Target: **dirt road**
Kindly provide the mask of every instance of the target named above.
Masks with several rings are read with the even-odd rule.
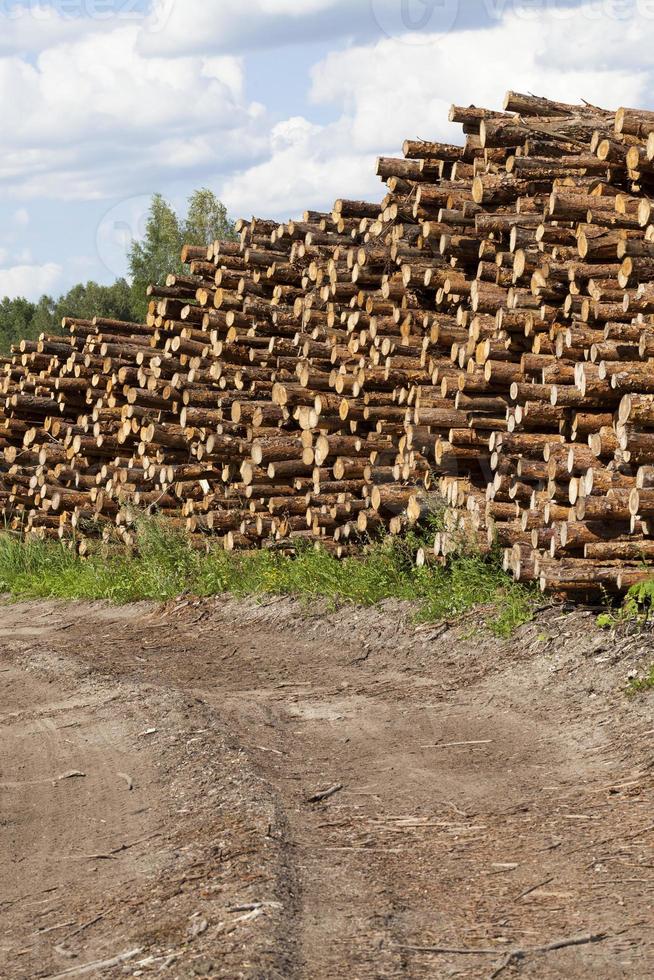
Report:
[[[507,642],[475,630],[475,620],[416,630],[400,604],[373,611],[305,609],[287,599],[255,604],[222,599],[199,603],[186,599],[165,608],[42,603],[2,606],[0,612],[0,977],[8,978],[128,977],[368,978],[405,977],[640,978],[654,975],[654,754],[654,696],[625,697],[627,674],[654,660],[649,635],[617,637],[597,631],[590,613],[547,610]],[[560,940],[564,948],[542,950]]]

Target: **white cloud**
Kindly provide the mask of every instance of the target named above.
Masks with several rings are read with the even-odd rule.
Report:
[[[654,0],[592,0],[571,10],[577,0],[417,0],[339,0],[158,0],[151,14],[134,16],[134,0],[114,0],[121,13],[106,17],[107,0],[56,0],[57,8],[23,0],[31,15],[7,17],[3,13],[9,0],[0,0],[0,112],[3,148],[0,157],[0,203],[7,205],[2,244],[12,246],[0,259],[0,284],[40,292],[60,270],[57,263],[35,266],[27,253],[20,258],[14,249],[28,234],[50,242],[59,263],[65,245],[51,204],[49,223],[24,223],[22,202],[40,198],[58,202],[65,237],[67,201],[105,200],[122,209],[135,197],[159,189],[183,199],[192,187],[207,185],[221,192],[232,213],[283,217],[311,207],[328,209],[337,196],[379,200],[385,190],[373,173],[376,155],[399,154],[404,137],[461,140],[461,130],[446,121],[450,102],[500,105],[507,86],[572,101],[583,98],[606,106],[651,104]],[[315,106],[328,107],[329,124],[317,125],[307,110],[275,124],[266,107],[249,99],[243,52],[278,48],[257,63],[259,92],[270,72],[271,101],[293,85],[306,90],[306,78],[293,77],[285,59],[286,46],[308,42],[335,47],[313,70],[310,93]],[[449,27],[456,7],[467,26],[482,19],[493,28],[434,33],[434,27]],[[76,2],[86,11],[95,2],[98,10],[85,18],[63,15]],[[88,253],[94,253],[96,216],[88,221]],[[432,7],[439,15],[407,34]],[[619,11],[628,7],[639,15],[624,19]],[[274,72],[290,75],[281,87]],[[71,257],[69,275],[80,275]]]
[[[17,2],[11,3],[7,0],[0,2],[0,56],[17,53],[27,53],[32,54],[54,45],[81,37],[100,28],[100,24],[92,18],[65,16],[51,5],[28,2]]]
[[[215,52],[227,53],[286,47],[319,41],[374,42],[384,37],[401,38],[410,45],[429,43],[430,34],[493,26],[513,11],[525,19],[542,16],[544,10],[555,16],[566,17],[583,0],[246,0],[157,0],[144,23],[140,43],[143,52],[174,57],[181,55]],[[639,12],[652,6],[652,0],[590,0],[601,19],[612,16],[621,5]]]
[[[27,209],[23,208],[19,208],[14,212],[13,217],[13,222],[17,225],[21,227],[25,227],[29,225],[30,221],[30,215]]]
[[[12,97],[2,100],[4,154],[0,163],[0,178],[16,197],[47,195],[67,199],[118,196],[202,170],[221,171],[255,159],[264,147],[263,107],[246,99],[241,59],[225,56],[176,58],[144,57],[137,49],[140,26],[127,24],[42,51],[34,63],[18,57],[0,59],[0,92],[12,92]]]
[[[506,88],[529,91],[568,101],[585,100],[609,107],[646,99],[650,74],[627,52],[622,60],[608,67],[609,56],[615,61],[615,47],[606,30],[606,22],[585,22],[583,11],[575,11],[575,21],[541,13],[538,21],[512,15],[494,29],[433,36],[430,44],[413,47],[398,39],[332,54],[314,69],[312,96],[316,102],[339,104],[351,120],[353,144],[358,148],[371,148],[391,140],[398,148],[405,137],[450,138],[461,129],[447,124],[447,111],[452,102],[500,107]],[[571,30],[571,23],[578,28],[580,20],[584,25],[582,45],[587,57],[573,54],[573,45],[578,47],[577,32]],[[640,29],[641,44],[654,44],[654,22],[650,22],[648,42]]]
[[[530,91],[567,101],[588,101],[611,108],[623,104],[647,104],[654,73],[645,55],[654,43],[654,19],[621,27],[621,45],[616,45],[605,18],[594,18],[594,4],[575,10],[551,9],[529,17],[529,7],[514,9],[494,29],[422,36],[417,46],[400,37],[332,53],[314,68],[311,96],[316,103],[337,105],[341,112],[339,122],[320,127],[302,119],[292,119],[272,129],[267,160],[230,178],[223,187],[224,200],[239,213],[281,216],[284,211],[297,213],[308,207],[329,207],[336,196],[380,199],[384,191],[373,170],[376,155],[401,155],[401,144],[406,137],[462,141],[461,128],[447,122],[451,102],[501,107],[507,85],[519,91]]]
[[[123,133],[139,136],[139,143],[165,125],[179,131],[191,130],[200,120],[206,123],[212,110],[214,127],[235,123],[234,115],[242,111],[243,77],[240,61],[232,57],[204,59],[179,59],[171,63],[162,58],[143,58],[136,50],[139,27],[128,26],[53,47],[42,53],[33,65],[22,59],[6,59],[0,62],[0,83],[6,92],[13,78],[16,97],[6,103],[6,118],[15,141],[34,145],[39,136],[52,144],[68,145],[71,139],[81,140],[86,136],[97,137],[118,126]]]
[[[63,271],[60,265],[51,262],[43,265],[18,265],[7,268],[0,268],[0,297],[8,296],[10,298],[21,296],[35,300],[45,293],[52,292],[60,281]]]
[[[337,196],[355,197],[373,194],[378,181],[374,175],[374,155],[353,152],[348,143],[349,127],[340,123],[325,127],[318,126],[301,117],[294,117],[273,127],[270,137],[270,156],[267,161],[227,180],[221,191],[221,196],[232,213],[247,216],[254,214],[280,217],[300,214],[307,208],[329,207]]]
[[[160,0],[146,21],[140,39],[141,50],[149,54],[164,54],[172,58],[182,54],[209,52],[231,52],[286,45],[304,41],[357,35],[363,28],[378,34],[379,30],[367,0],[354,3],[350,0],[246,0],[222,0],[212,3],[205,0]],[[385,4],[395,0],[381,0]]]
[[[486,0],[486,11],[505,18],[496,28],[434,34],[421,31],[418,46],[413,35],[385,37],[398,20],[399,0],[374,0],[353,4],[348,0],[232,0],[210,4],[202,0],[160,0],[149,17],[86,17],[82,26],[48,8],[34,7],[33,31],[52,26],[55,41],[35,58],[16,55],[0,59],[0,95],[3,123],[3,152],[0,162],[0,194],[25,200],[45,196],[65,200],[119,199],[177,182],[216,184],[225,173],[225,197],[236,207],[277,213],[284,206],[296,211],[318,202],[328,206],[331,193],[381,195],[373,170],[375,154],[398,151],[405,136],[452,139],[460,132],[446,123],[449,102],[500,104],[506,85],[571,100],[578,98],[608,104],[646,102],[652,72],[647,60],[654,40],[654,15],[620,22],[620,45],[616,44],[606,16],[596,17],[598,7],[619,0],[595,0],[576,10],[559,8],[554,2],[536,10],[527,0]],[[335,105],[340,112],[338,123],[295,133],[285,146],[264,107],[248,100],[242,58],[225,52],[259,44],[287,44],[301,36],[323,39],[345,33],[347,25],[367,25],[378,41],[333,52],[314,68],[311,95],[315,103]],[[27,31],[24,18],[7,22],[14,38]]]

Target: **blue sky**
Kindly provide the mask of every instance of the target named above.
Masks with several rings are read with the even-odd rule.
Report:
[[[0,294],[37,296],[44,291],[56,294],[89,277],[106,283],[126,271],[124,247],[142,228],[150,195],[159,190],[181,209],[194,187],[209,186],[225,200],[232,216],[294,217],[307,207],[328,209],[337,195],[378,199],[383,191],[373,171],[377,155],[399,153],[404,137],[457,139],[457,130],[446,121],[450,102],[499,106],[507,88],[615,107],[626,104],[652,107],[654,0],[273,0],[0,0]]]

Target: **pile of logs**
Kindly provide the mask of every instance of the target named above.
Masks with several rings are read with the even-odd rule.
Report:
[[[570,594],[618,593],[651,576],[647,564],[654,555],[654,112],[570,105],[510,92],[502,112],[453,106],[449,118],[464,127],[462,146],[407,139],[403,158],[379,158],[378,171],[388,190],[381,204],[338,199],[330,213],[306,212],[300,222],[238,221],[238,241],[184,248],[185,273],[150,288],[147,323],[66,320],[69,335],[22,343],[2,365],[4,408],[0,423],[2,508],[10,529],[69,540],[83,552],[90,537],[133,543],[139,513],[161,513],[200,549],[217,540],[226,548],[293,547],[303,538],[339,556],[355,554],[382,533],[396,534],[438,512],[441,529],[417,561],[441,561],[465,542],[485,551],[499,543],[506,567],[521,581],[536,580],[542,588]]]

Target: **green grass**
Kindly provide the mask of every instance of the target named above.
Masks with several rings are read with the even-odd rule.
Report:
[[[621,606],[617,608],[612,607],[607,597],[607,610],[597,617],[597,625],[605,629],[611,629],[621,625],[634,625],[638,627],[644,627],[652,624],[654,616],[654,578],[633,585],[628,591]]]
[[[238,596],[287,595],[309,599],[326,598],[335,605],[349,602],[369,607],[389,598],[415,602],[417,621],[434,622],[453,618],[481,606],[488,626],[497,636],[506,636],[532,618],[537,593],[515,582],[501,570],[497,560],[466,553],[452,559],[446,567],[435,566],[416,568],[413,559],[419,541],[413,535],[406,539],[390,538],[372,546],[363,557],[338,560],[323,551],[302,547],[294,557],[267,550],[231,553],[216,549],[207,554],[192,549],[184,537],[155,522],[145,522],[140,529],[137,549],[132,553],[101,549],[83,559],[61,543],[19,539],[8,534],[0,535],[0,589],[17,599],[40,598],[107,600],[119,604],[142,600],[164,601],[184,593],[205,596],[228,593]]]
[[[639,632],[651,629],[654,622],[654,577],[635,585],[629,589],[621,605],[616,608],[610,605],[610,598],[607,597],[607,610],[597,617],[597,625],[604,629],[614,629],[622,627],[630,632]],[[626,693],[631,696],[654,690],[654,664],[644,678],[635,678],[629,681]]]
[[[648,674],[643,678],[637,678],[630,681],[627,693],[631,695],[634,695],[654,690],[654,665],[650,669]]]

